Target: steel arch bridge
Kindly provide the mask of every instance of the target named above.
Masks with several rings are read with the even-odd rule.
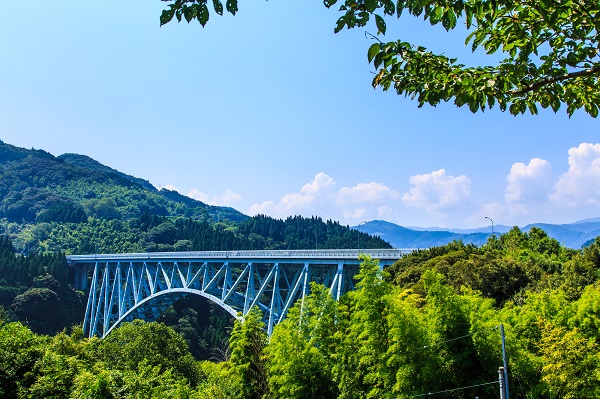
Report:
[[[90,337],[96,335],[104,337],[122,322],[135,319],[154,320],[170,305],[182,297],[195,294],[207,298],[222,307],[235,317],[244,316],[252,307],[257,306],[262,310],[268,334],[272,333],[273,327],[284,319],[290,307],[309,293],[310,281],[325,285],[336,299],[346,292],[354,288],[353,277],[359,269],[358,250],[290,250],[286,251],[220,251],[75,255],[67,256],[68,264],[75,268],[76,288],[85,290],[90,282],[90,288],[83,329]],[[360,253],[379,260],[381,267],[395,263],[407,250],[361,250]],[[90,268],[94,271],[89,281]]]

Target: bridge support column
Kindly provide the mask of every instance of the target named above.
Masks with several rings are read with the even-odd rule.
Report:
[[[273,283],[273,289],[269,313],[268,324],[267,328],[268,336],[271,336],[276,316],[279,319],[281,307],[281,298],[279,288],[279,263],[275,263],[274,270],[275,273]]]
[[[252,262],[248,263],[248,277],[245,298],[244,302],[244,306],[243,317],[247,314],[250,309],[250,306],[253,302],[255,294],[254,272],[255,272]]]
[[[77,290],[85,291],[87,288],[87,284],[88,270],[87,266],[76,266],[74,270],[75,275],[74,278],[74,288]]]
[[[334,279],[333,278],[332,284],[330,288],[330,294],[337,300],[339,299],[342,293],[343,286],[344,280],[344,264],[341,260],[338,264]]]

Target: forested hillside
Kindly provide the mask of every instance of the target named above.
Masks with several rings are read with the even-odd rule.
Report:
[[[39,221],[50,222],[78,222],[85,221],[84,214],[89,217],[111,220],[126,220],[148,213],[164,216],[182,216],[202,220],[230,222],[238,222],[246,219],[246,216],[231,208],[210,206],[203,203],[164,189],[158,191],[147,181],[124,174],[101,164],[85,156],[74,154],[67,154],[56,157],[42,150],[28,150],[0,142],[0,218],[5,218],[7,222],[21,224]]]

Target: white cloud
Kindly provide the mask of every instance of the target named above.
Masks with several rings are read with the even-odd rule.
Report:
[[[569,157],[569,170],[561,176],[554,187],[554,191],[550,198],[556,203],[569,206],[589,205],[600,206],[600,144],[581,143],[578,147],[573,147],[568,151]]]
[[[162,188],[172,191],[180,192],[180,190],[176,187],[170,184],[165,185],[167,186],[161,187]]]
[[[456,177],[447,175],[445,169],[440,169],[429,174],[415,175],[410,177],[410,182],[413,187],[401,197],[403,202],[407,207],[425,208],[428,212],[437,213],[452,211],[469,202],[471,181],[467,176],[463,175]]]
[[[189,197],[203,202],[210,205],[223,206],[231,206],[242,201],[243,197],[231,189],[227,189],[223,195],[216,197],[210,197],[206,194],[196,189],[192,189],[187,195]]]
[[[250,206],[249,214],[255,215],[260,213],[282,218],[293,215],[313,216],[317,215],[326,219],[341,220],[346,223],[353,223],[361,220],[381,218],[383,214],[392,216],[393,212],[389,202],[399,199],[399,193],[380,183],[359,183],[352,187],[345,187],[335,190],[335,180],[323,172],[319,172],[312,181],[304,185],[299,192],[285,194],[277,201],[266,201]]]
[[[265,201],[259,204],[254,204],[250,207],[249,212],[250,215],[254,215],[263,214],[269,215],[271,210],[272,210],[274,203],[273,201]]]
[[[346,187],[339,189],[337,201],[339,205],[349,204],[370,203],[388,199],[397,199],[400,195],[399,193],[380,183],[370,182],[372,183],[360,183],[350,188]]]
[[[215,204],[221,205],[230,206],[241,201],[243,198],[242,196],[235,192],[231,189],[227,189],[223,195],[219,197],[217,202]]]
[[[203,193],[196,189],[192,189],[187,195],[189,197],[203,202],[206,203],[210,200],[209,199],[208,195]]]
[[[307,195],[321,191],[335,185],[335,180],[323,172],[319,172],[315,177],[311,183],[307,183],[302,187],[301,192]]]
[[[312,182],[305,184],[298,193],[288,193],[282,196],[279,202],[265,201],[259,204],[255,204],[250,207],[250,214],[254,215],[261,213],[276,217],[285,217],[297,214],[308,215],[313,215],[319,213],[317,205],[321,204],[331,191],[335,183],[334,179],[321,171],[315,177]]]
[[[548,161],[538,158],[532,158],[528,165],[518,162],[512,165],[511,170],[506,179],[507,183],[505,194],[505,199],[506,203],[517,203],[543,201],[547,199],[547,191],[550,184],[550,176],[552,168]]]

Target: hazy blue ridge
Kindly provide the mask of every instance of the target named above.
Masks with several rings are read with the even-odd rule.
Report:
[[[414,228],[416,227],[407,228],[382,220],[375,220],[360,225],[360,231],[373,235],[378,236],[387,241],[395,248],[426,248],[444,245],[456,240],[461,240],[465,243],[480,245],[484,244],[492,233],[491,226],[473,229]],[[548,235],[567,247],[577,249],[596,237],[600,235],[600,218],[593,218],[568,224],[554,224],[538,223],[530,224],[520,228],[527,233],[532,227],[537,227],[547,232]],[[502,234],[510,230],[510,226],[494,225],[494,234]],[[359,229],[355,225],[352,229]]]

